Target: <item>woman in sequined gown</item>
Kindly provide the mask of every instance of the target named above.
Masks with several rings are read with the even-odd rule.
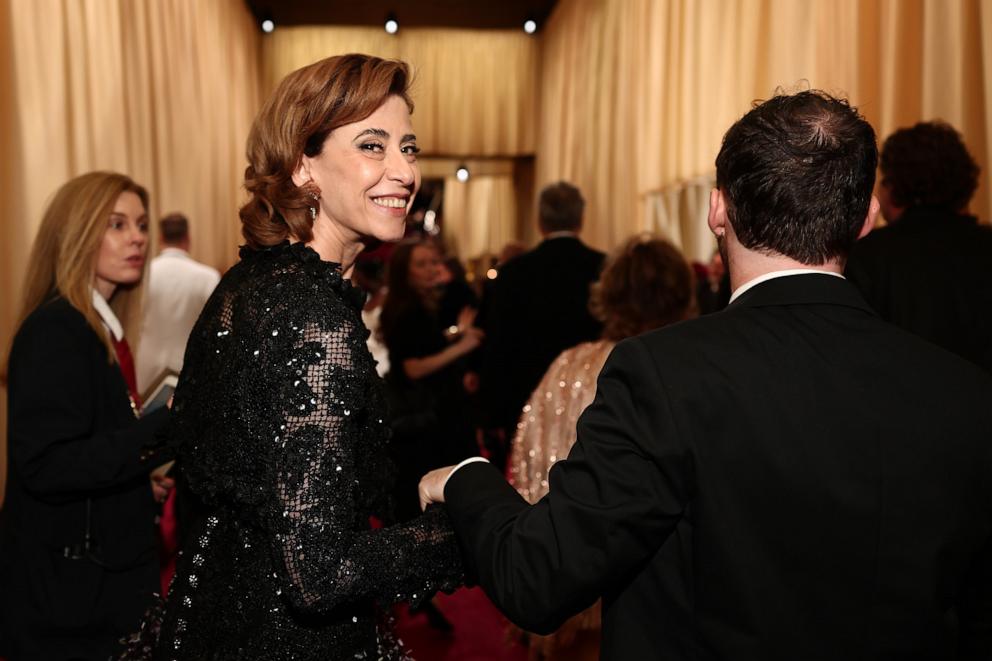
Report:
[[[609,257],[599,281],[593,287],[590,304],[594,313],[604,324],[603,338],[599,341],[583,343],[565,351],[556,358],[525,405],[512,445],[508,476],[512,484],[526,500],[534,504],[548,492],[547,473],[555,462],[566,457],[574,441],[578,417],[595,397],[597,377],[610,352],[619,340],[695,316],[693,277],[689,266],[679,250],[666,241],[645,234],[631,238]],[[551,636],[529,635],[529,653],[532,660],[564,660],[599,659],[600,607],[598,603],[569,620]]]
[[[124,174],[93,171],[70,180],[56,192],[43,217],[29,260],[21,317],[4,372],[9,395],[8,478],[0,526],[0,656],[15,661],[67,659],[103,661],[116,651],[119,639],[137,627],[159,588],[155,528],[156,502],[168,495],[161,478],[149,478],[155,464],[141,454],[169,418],[164,408],[141,417],[128,339],[136,341],[148,236],[148,192]]]
[[[174,423],[168,435],[177,448],[181,485],[203,503],[186,539],[163,611],[150,614],[143,631],[132,639],[126,658],[211,660],[216,659],[394,659],[406,657],[383,615],[394,601],[420,601],[442,588],[453,588],[462,577],[457,547],[444,510],[433,510],[407,524],[371,529],[370,516],[387,519],[391,468],[386,456],[387,432],[383,399],[361,319],[363,296],[348,280],[358,253],[370,242],[397,240],[404,235],[405,216],[420,185],[406,64],[362,55],[331,57],[289,74],[263,107],[250,132],[245,185],[252,197],[240,212],[247,244],[208,302],[191,335],[173,407]]]

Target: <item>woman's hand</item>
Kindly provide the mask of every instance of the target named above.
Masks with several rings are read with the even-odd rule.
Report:
[[[167,499],[170,493],[175,486],[175,479],[162,475],[153,473],[150,477],[152,490],[154,499],[157,503],[164,503]]]
[[[461,337],[456,344],[460,350],[460,356],[469,353],[479,347],[484,339],[484,332],[480,329],[469,325],[463,333]]]

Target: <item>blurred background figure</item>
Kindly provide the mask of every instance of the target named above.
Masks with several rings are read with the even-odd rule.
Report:
[[[465,267],[456,256],[448,256],[441,259],[439,282],[441,289],[441,294],[438,306],[438,317],[440,322],[448,327],[457,326],[459,316],[466,307],[478,310],[479,306],[479,297],[468,281]]]
[[[487,298],[484,317],[479,320],[486,335],[481,374],[481,397],[484,410],[485,443],[493,461],[501,470],[505,465],[507,441],[512,438],[521,408],[554,358],[564,349],[599,337],[602,326],[588,311],[589,287],[598,278],[604,255],[582,243],[578,236],[582,227],[585,202],[577,187],[563,181],[545,187],[540,193],[538,209],[539,227],[544,239],[537,247],[510,260],[502,266]]]
[[[384,275],[385,269],[382,261],[369,259],[356,261],[355,268],[352,277],[353,282],[366,293],[367,299],[362,311],[362,320],[369,332],[367,343],[370,352],[376,362],[376,370],[380,377],[384,377],[388,372],[390,367],[388,351],[382,339],[380,329],[380,317],[387,292]]]
[[[727,270],[720,250],[715,248],[707,265],[698,264],[699,268],[696,272],[696,300],[700,314],[708,314],[722,310],[728,305],[731,293],[729,274]]]
[[[855,244],[844,273],[881,317],[992,371],[992,229],[966,212],[978,184],[979,169],[956,129],[942,122],[923,122],[897,131],[885,140],[880,157],[881,182],[877,190],[882,212],[889,225],[875,230]]]
[[[136,339],[148,237],[148,192],[129,178],[112,172],[94,172],[74,178],[60,188],[44,214],[32,251],[21,320],[5,367],[9,395],[9,477],[0,527],[0,624],[5,655],[12,661],[63,659],[108,660],[120,639],[137,628],[159,585],[159,561],[156,550],[156,503],[164,500],[172,486],[171,479],[149,477],[154,466],[141,454],[168,419],[166,407],[139,418],[141,404],[127,338]]]
[[[402,520],[419,514],[417,484],[424,470],[454,463],[477,453],[473,423],[470,418],[469,397],[464,384],[467,367],[466,356],[480,346],[483,332],[473,326],[475,311],[469,306],[461,310],[453,327],[444,324],[438,317],[442,278],[441,255],[431,241],[412,240],[398,244],[390,257],[387,275],[388,289],[381,313],[381,333],[389,354],[390,370],[386,377],[393,431],[392,448],[399,471],[396,495],[397,516]]]
[[[191,243],[188,218],[180,213],[172,213],[159,220],[161,253],[151,261],[147,286],[141,344],[138,349],[137,368],[139,392],[144,392],[167,369],[177,373],[181,370],[186,346],[189,335],[207,300],[220,280],[218,271],[193,259],[189,254]]]
[[[597,377],[606,359],[619,340],[695,316],[694,279],[690,266],[677,248],[665,240],[648,235],[632,237],[610,256],[599,281],[593,288],[590,306],[594,315],[604,324],[602,338],[567,349],[556,358],[525,405],[512,445],[508,476],[513,485],[526,500],[534,504],[548,492],[548,471],[557,460],[566,458],[574,442],[578,417],[595,397]],[[570,619],[555,633],[549,636],[530,635],[530,659],[590,660],[599,659],[600,608],[598,604]]]

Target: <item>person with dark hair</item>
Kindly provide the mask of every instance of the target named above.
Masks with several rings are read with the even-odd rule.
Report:
[[[681,251],[669,242],[646,234],[631,237],[609,256],[598,282],[593,285],[590,306],[594,316],[604,324],[603,338],[567,349],[555,359],[524,407],[511,447],[508,475],[512,485],[529,503],[535,503],[548,492],[547,476],[552,466],[567,455],[575,439],[575,427],[580,414],[592,402],[596,392],[596,379],[607,357],[619,341],[696,315],[693,295],[694,277]],[[551,636],[529,636],[530,657],[549,661],[556,659],[598,658],[600,622],[599,602],[593,607],[571,618]]]
[[[494,461],[502,465],[522,407],[550,364],[561,351],[579,343],[598,339],[602,326],[588,310],[590,286],[597,280],[604,258],[603,253],[583,245],[578,235],[582,226],[585,202],[577,187],[562,181],[547,186],[540,193],[538,205],[539,226],[544,239],[537,247],[510,260],[500,268],[481,307],[484,313],[477,322],[486,334],[480,369],[480,398],[487,443]]]
[[[190,255],[191,242],[188,219],[183,214],[173,213],[159,219],[161,251],[151,262],[142,330],[142,340],[136,356],[139,393],[147,390],[164,371],[169,370],[177,373],[181,370],[188,337],[204,305],[221,277],[216,269],[196,261]]]
[[[150,477],[157,464],[145,451],[168,421],[166,408],[142,415],[129,342],[137,341],[148,244],[148,192],[124,174],[91,171],[61,185],[46,209],[32,248],[19,324],[0,379],[8,388],[8,478],[0,523],[0,655],[12,661],[47,661],[55,659],[106,660],[114,651],[120,638],[136,628],[160,587],[155,531],[156,501],[163,502],[172,488],[172,478]]]
[[[406,215],[419,188],[418,146],[410,121],[409,68],[405,63],[352,53],[324,59],[289,74],[261,108],[248,137],[245,184],[251,198],[240,210],[246,244],[239,262],[224,275],[192,331],[176,393],[167,441],[178,453],[179,487],[198,501],[163,610],[150,613],[143,630],[130,640],[127,659],[398,659],[406,656],[391,630],[387,607],[395,601],[421,602],[440,588],[453,588],[462,576],[455,541],[444,509],[434,509],[405,524],[373,529],[369,518],[391,520],[388,430],[383,392],[367,347],[361,312],[364,294],[349,282],[357,256],[367,244],[401,239]]]
[[[441,258],[437,247],[430,241],[408,240],[397,245],[391,255],[387,273],[387,293],[380,318],[381,334],[389,353],[390,372],[386,375],[387,391],[390,395],[390,419],[393,430],[391,446],[399,471],[396,488],[397,514],[401,521],[418,514],[416,488],[420,476],[428,470],[460,461],[477,453],[474,430],[468,415],[469,402],[463,379],[467,370],[466,357],[482,343],[482,332],[472,325],[474,310],[469,307],[463,309],[453,329],[439,317],[441,297]]]
[[[718,188],[711,192],[708,222],[726,256],[734,294],[727,309],[619,342],[600,373],[595,400],[580,417],[572,450],[549,471],[547,495],[531,506],[484,459],[433,471],[420,482],[422,503],[447,502],[469,574],[516,625],[543,634],[602,596],[602,659],[992,659],[992,443],[987,439],[992,422],[992,377],[968,362],[880,319],[841,274],[847,253],[875,222],[880,206],[872,194],[877,156],[874,130],[847,102],[813,90],[760,102],[726,132],[716,163]],[[692,527],[688,539],[679,530],[685,522]]]
[[[923,122],[894,132],[883,144],[880,161],[881,178],[879,193],[882,213],[889,224],[873,231],[856,244],[844,272],[881,317],[955,353],[992,372],[992,228],[968,214],[967,207],[977,187],[979,170],[956,129],[942,122]]]

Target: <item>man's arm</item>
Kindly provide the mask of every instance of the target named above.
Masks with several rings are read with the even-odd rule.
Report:
[[[470,575],[474,575],[500,609],[523,628],[540,633],[555,630],[564,619],[590,605],[608,587],[625,580],[655,554],[680,519],[688,499],[692,469],[688,444],[675,427],[664,384],[641,340],[620,343],[600,375],[596,399],[578,421],[578,439],[567,460],[556,464],[550,474],[550,494],[530,507],[493,467],[480,463],[467,464],[449,476],[443,469],[427,476],[421,489],[428,500],[446,500]],[[437,487],[447,478],[441,494]]]

